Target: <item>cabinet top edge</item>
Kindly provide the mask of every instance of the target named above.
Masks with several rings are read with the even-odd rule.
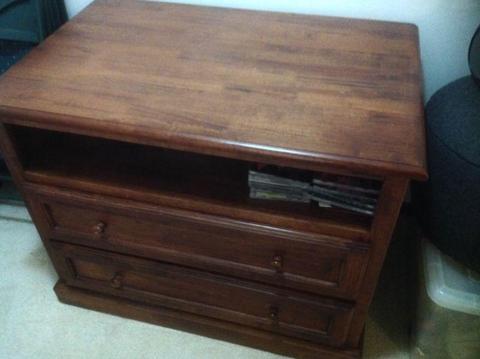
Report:
[[[286,148],[276,148],[272,146],[241,142],[227,141],[209,137],[187,136],[176,135],[168,133],[156,133],[149,131],[141,131],[125,126],[117,126],[114,131],[107,126],[85,126],[84,119],[69,116],[12,108],[0,105],[0,124],[15,125],[101,138],[120,141],[216,156],[277,165],[322,172],[328,172],[363,177],[385,178],[390,177],[402,177],[414,180],[424,181],[429,178],[425,166],[412,166],[399,163],[392,163],[364,160],[325,153],[315,153]]]

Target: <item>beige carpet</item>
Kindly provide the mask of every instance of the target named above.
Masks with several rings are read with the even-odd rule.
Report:
[[[0,204],[0,358],[10,359],[25,358],[61,358],[116,359],[129,358],[196,359],[200,358],[217,359],[266,359],[283,358],[276,355],[191,334],[69,306],[58,302],[52,289],[57,277],[49,261],[34,227],[29,221],[28,215],[23,207]],[[407,290],[406,235],[400,235],[393,243],[380,282],[367,326],[364,348],[364,358],[407,358],[409,316]]]

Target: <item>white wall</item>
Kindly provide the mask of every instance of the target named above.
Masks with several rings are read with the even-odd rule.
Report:
[[[164,0],[173,2],[254,9],[338,16],[364,18],[408,22],[417,24],[420,30],[421,49],[425,80],[425,94],[426,100],[439,88],[451,81],[469,73],[467,61],[467,54],[469,42],[475,29],[480,23],[480,0],[474,0],[261,0]],[[74,16],[93,0],[65,0],[69,15]]]

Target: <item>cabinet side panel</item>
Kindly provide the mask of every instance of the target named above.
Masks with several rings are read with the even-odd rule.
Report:
[[[358,347],[363,334],[365,322],[368,314],[368,310],[374,294],[380,273],[390,241],[403,201],[409,182],[408,178],[396,177],[390,177],[385,179],[382,189],[371,230],[372,246],[369,261],[357,301],[348,339],[347,344],[352,347]]]
[[[31,200],[24,189],[24,185],[23,170],[15,141],[4,124],[0,122],[0,149],[6,162],[8,168],[12,176],[14,182],[17,188],[25,202],[26,207],[30,215],[35,226],[39,232],[41,238],[44,245],[57,273],[62,277],[62,268],[53,258],[48,237],[48,228],[43,221],[41,221],[42,216],[37,208]]]

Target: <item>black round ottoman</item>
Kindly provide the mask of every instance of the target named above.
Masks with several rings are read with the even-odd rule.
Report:
[[[431,240],[445,253],[456,259],[472,269],[480,272],[480,88],[471,77],[464,77],[440,89],[429,101],[426,108],[429,173],[430,179],[422,189],[422,216]]]

